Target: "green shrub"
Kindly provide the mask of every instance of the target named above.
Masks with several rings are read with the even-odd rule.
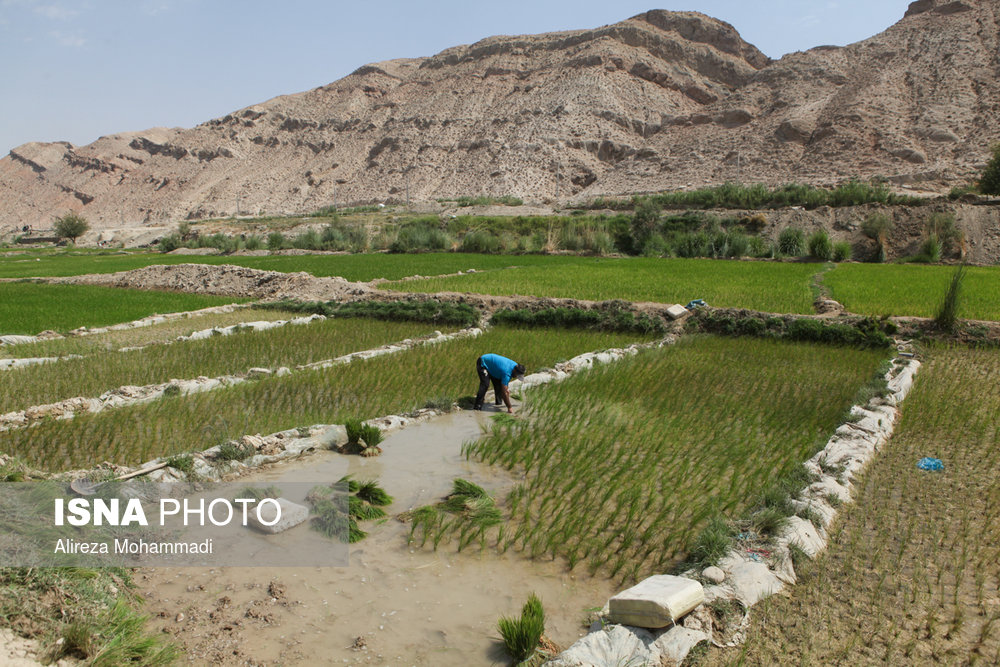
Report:
[[[978,187],[980,192],[987,195],[1000,195],[1000,143],[996,143],[991,147],[992,157],[988,162],[979,180]]]
[[[420,251],[442,250],[449,249],[452,243],[450,237],[440,229],[424,222],[409,223],[400,228],[395,241],[390,244],[389,251],[395,253],[400,253]]]
[[[940,255],[951,256],[957,251],[961,250],[964,240],[964,233],[956,226],[954,214],[938,212],[931,215],[926,225],[926,231],[929,239],[933,237],[940,243]],[[930,261],[939,261],[935,259]]]
[[[940,261],[942,252],[942,246],[938,238],[935,234],[931,234],[921,245],[919,253],[909,259],[909,261],[921,263],[935,263]]]
[[[500,239],[495,235],[487,231],[473,231],[468,233],[463,237],[461,247],[462,252],[491,254],[495,254],[499,252],[501,247]]]
[[[832,254],[832,260],[836,262],[842,262],[851,259],[852,253],[852,248],[850,243],[846,241],[841,241],[833,243]]]
[[[89,229],[89,225],[85,218],[76,213],[70,212],[56,220],[54,224],[55,234],[61,238],[66,238],[73,242],[82,235]]]
[[[184,473],[191,473],[194,469],[194,460],[191,455],[183,454],[168,457],[166,462],[169,467]]]
[[[158,249],[163,253],[167,253],[177,249],[183,246],[182,240],[179,234],[175,233],[172,233],[160,239],[157,245]]]
[[[888,237],[893,228],[893,221],[885,213],[873,213],[866,218],[862,225],[862,233],[869,238],[876,242],[876,251],[874,257],[875,261],[880,262],[885,262],[888,257]]]
[[[786,227],[780,234],[778,240],[778,250],[781,254],[786,256],[797,257],[802,255],[804,242],[804,234],[802,230],[794,227]]]
[[[808,252],[811,257],[820,261],[829,261],[833,255],[833,245],[826,231],[819,230],[810,235],[808,242]]]
[[[935,318],[935,322],[942,331],[951,333],[956,330],[958,321],[958,313],[961,301],[962,285],[965,273],[965,265],[963,264],[957,268],[952,277],[950,284]]]
[[[528,660],[534,653],[544,632],[544,612],[541,601],[533,592],[523,607],[519,618],[503,616],[498,620],[497,626],[507,650],[513,659],[518,663]]]
[[[264,242],[262,238],[258,235],[252,234],[245,239],[244,243],[244,247],[248,250],[260,250],[264,248]]]
[[[605,308],[593,310],[577,308],[551,308],[534,311],[527,309],[500,309],[491,318],[491,323],[536,327],[583,328],[608,331],[662,334],[666,332],[666,326],[661,319],[652,317],[644,313],[636,313],[629,304],[608,301]]]
[[[268,235],[267,244],[268,249],[273,251],[282,249],[285,244],[285,237],[279,232],[273,232]]]

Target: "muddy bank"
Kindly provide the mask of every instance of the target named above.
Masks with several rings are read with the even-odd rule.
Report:
[[[507,662],[494,629],[498,616],[517,612],[531,591],[539,594],[547,610],[547,633],[561,645],[568,645],[585,633],[588,609],[601,605],[614,590],[613,582],[587,577],[584,572],[567,573],[562,563],[528,560],[513,552],[500,556],[490,547],[481,552],[475,546],[457,554],[454,544],[442,544],[438,551],[407,546],[408,525],[393,518],[373,527],[368,538],[352,546],[348,568],[271,568],[141,569],[136,578],[154,627],[172,636],[193,662],[232,665],[271,664],[316,664],[318,655],[324,664],[470,665]],[[460,452],[462,442],[478,437],[489,422],[489,413],[461,412],[445,415],[395,433],[385,439],[382,456],[368,459],[322,451],[308,458],[248,474],[242,481],[265,484],[276,481],[328,482],[350,472],[358,479],[376,478],[396,500],[389,509],[392,516],[445,497],[457,476],[478,483],[501,499],[518,479],[506,471],[463,459]]]

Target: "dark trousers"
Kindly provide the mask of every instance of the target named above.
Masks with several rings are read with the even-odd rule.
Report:
[[[480,382],[474,405],[474,409],[482,409],[486,392],[492,382],[495,395],[495,404],[500,406],[502,394],[502,384],[500,379],[492,377],[482,362],[481,356],[477,361],[476,367]]]

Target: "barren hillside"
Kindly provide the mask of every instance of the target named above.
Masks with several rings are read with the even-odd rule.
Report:
[[[234,214],[302,212],[337,203],[412,198],[420,201],[444,196],[513,194],[531,200],[649,191],[732,180],[832,182],[848,176],[880,176],[939,188],[968,179],[985,160],[988,144],[1000,138],[1000,9],[993,0],[919,0],[898,23],[879,35],[844,48],[820,47],[772,61],[742,39],[732,26],[701,14],[653,11],[598,29],[513,37],[499,36],[423,58],[370,64],[327,86],[254,105],[190,129],[164,128],[106,136],[85,147],[60,142],[23,144],[0,161],[0,234],[28,224],[43,226],[70,209],[83,213],[97,228]]]

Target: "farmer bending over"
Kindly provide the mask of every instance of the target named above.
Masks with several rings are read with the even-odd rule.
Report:
[[[495,395],[495,405],[500,405],[502,399],[507,408],[508,413],[513,413],[508,385],[512,377],[523,377],[525,373],[525,366],[503,356],[495,354],[485,354],[477,359],[477,372],[480,380],[480,384],[474,406],[474,410],[482,410],[485,396],[491,382],[493,386]]]

